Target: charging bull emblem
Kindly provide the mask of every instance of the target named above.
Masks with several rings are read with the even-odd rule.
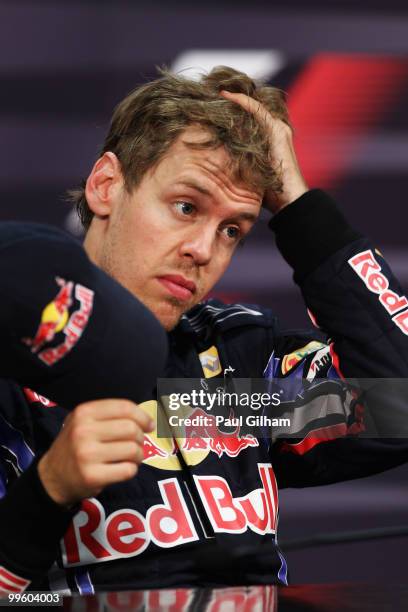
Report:
[[[60,289],[54,299],[43,309],[39,325],[33,338],[22,338],[23,343],[29,347],[32,353],[36,354],[41,361],[50,366],[57,362],[73,348],[80,338],[87,325],[92,312],[94,295],[93,291],[79,284],[57,277],[56,281]],[[65,338],[62,343],[56,346],[49,346],[60,332]],[[79,308],[70,314],[70,309],[74,303],[74,298],[80,303]]]
[[[67,282],[61,278],[56,278],[56,282],[60,286],[60,290],[54,299],[46,306],[42,312],[40,324],[33,339],[28,338],[23,340],[25,344],[31,348],[31,352],[36,353],[47,343],[51,342],[57,333],[63,330],[68,321],[69,315],[69,309],[72,304],[72,293],[74,285],[73,281]]]

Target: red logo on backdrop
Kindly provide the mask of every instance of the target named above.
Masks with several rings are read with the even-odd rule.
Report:
[[[63,539],[63,560],[65,566],[74,566],[140,555],[151,542],[162,548],[179,546],[199,539],[182,491],[176,477],[158,481],[162,502],[151,506],[144,517],[137,511],[130,509],[121,509],[107,516],[104,508],[98,500],[92,498],[83,501],[81,509],[75,516]],[[219,476],[194,476],[196,486],[215,532],[242,533],[249,529],[258,534],[275,533],[278,507],[278,497],[276,481],[271,464],[258,464],[261,487],[249,492],[246,496],[234,497],[226,480]]]

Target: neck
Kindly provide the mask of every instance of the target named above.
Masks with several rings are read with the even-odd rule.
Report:
[[[96,224],[93,222],[96,220],[93,220],[86,234],[83,244],[83,246],[88,256],[92,262],[99,266],[101,261],[100,252],[100,247],[102,243],[101,237]]]

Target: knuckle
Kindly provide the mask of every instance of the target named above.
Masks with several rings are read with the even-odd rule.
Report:
[[[138,433],[140,430],[138,426],[135,421],[131,420],[129,420],[127,426],[127,431],[129,435],[129,437],[133,437],[137,438],[138,434]]]
[[[91,489],[101,486],[101,484],[97,478],[96,477],[93,471],[86,467],[82,467],[81,473],[81,477],[83,485],[88,488]]]
[[[136,474],[138,470],[138,468],[137,464],[133,463],[128,463],[124,468],[124,479],[129,479],[133,478]]]
[[[137,456],[139,445],[135,442],[137,441],[132,442],[134,441],[128,443],[129,458],[133,459],[134,458]]]
[[[137,444],[136,454],[135,452],[137,464],[138,463],[142,463],[144,459],[144,451],[142,446],[138,445]]]
[[[136,404],[135,404],[129,400],[119,400],[119,404],[118,404],[121,415],[125,417],[133,417]]]
[[[150,418],[148,414],[142,409],[138,407],[136,414],[139,423],[144,426],[150,421]]]
[[[81,421],[85,419],[90,417],[93,413],[93,405],[89,403],[83,403],[85,404],[80,404],[75,410],[73,414],[73,420],[76,421]]]
[[[71,431],[71,436],[73,441],[79,442],[84,440],[88,440],[92,435],[92,431],[88,426],[84,424],[80,421],[73,424]]]
[[[79,444],[75,450],[75,454],[76,458],[80,465],[86,466],[87,464],[92,463],[95,459],[96,452],[96,448],[91,444]]]
[[[140,429],[141,428],[136,426],[134,435],[135,439],[138,443],[138,444],[143,445],[144,441],[144,432]]]

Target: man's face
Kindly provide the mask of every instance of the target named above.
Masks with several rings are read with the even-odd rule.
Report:
[[[226,270],[236,246],[252,227],[260,211],[262,194],[234,179],[228,166],[229,158],[224,148],[196,150],[184,143],[208,141],[208,133],[201,128],[190,126],[178,137],[158,164],[145,174],[141,182],[130,195],[123,190],[120,203],[113,208],[101,248],[98,264],[141,300],[156,316],[168,331],[175,326],[183,313],[201,300],[211,289]]]

